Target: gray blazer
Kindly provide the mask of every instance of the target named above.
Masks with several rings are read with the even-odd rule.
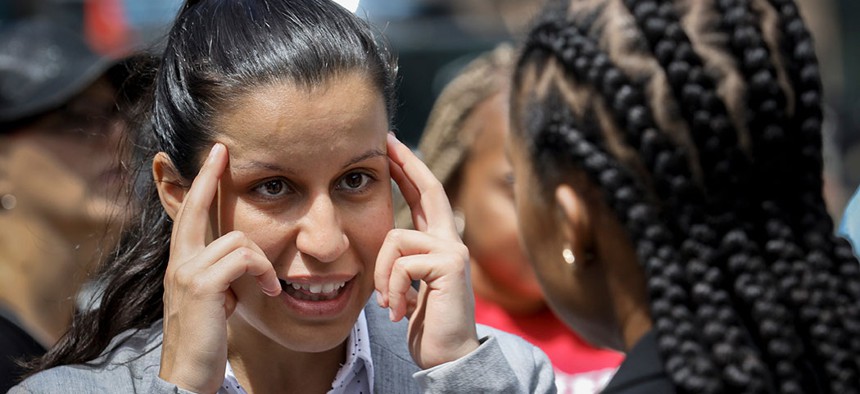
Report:
[[[476,351],[458,360],[422,371],[413,361],[406,345],[407,323],[405,319],[395,324],[389,320],[387,312],[371,301],[365,308],[374,366],[374,393],[474,393],[481,392],[504,393],[556,393],[552,365],[545,354],[519,337],[480,325],[478,331],[482,344]],[[107,349],[112,349],[90,363],[57,367],[36,374],[10,390],[10,394],[39,393],[189,393],[158,378],[162,336],[162,324],[160,320],[148,328],[136,332],[131,331],[118,335]]]

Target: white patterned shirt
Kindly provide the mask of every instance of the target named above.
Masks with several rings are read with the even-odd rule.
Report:
[[[328,394],[371,394],[372,392],[374,374],[369,337],[367,330],[367,322],[364,311],[362,310],[347,340],[346,361],[341,366],[336,375]],[[228,360],[226,367],[224,382],[217,394],[247,394],[237,380]]]

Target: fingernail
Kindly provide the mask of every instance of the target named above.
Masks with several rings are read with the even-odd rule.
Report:
[[[279,295],[281,291],[281,287],[279,282],[273,283],[267,283],[260,278],[257,278],[258,283],[263,293],[269,296],[275,296]]]
[[[395,321],[395,317],[393,309],[389,309],[389,316],[391,321],[393,322]]]
[[[214,161],[216,156],[220,153],[223,148],[223,145],[219,143],[215,143],[211,149],[207,160],[210,162]]]
[[[383,298],[381,294],[377,292],[376,294],[376,298],[378,305],[382,307],[384,302]]]
[[[390,142],[400,142],[393,132],[389,132],[387,138]]]

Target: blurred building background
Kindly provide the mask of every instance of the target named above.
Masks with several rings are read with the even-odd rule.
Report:
[[[386,37],[400,64],[399,105],[396,126],[402,139],[413,146],[417,143],[433,102],[444,85],[473,57],[501,41],[518,39],[544,0],[340,0],[342,4],[368,20]],[[828,171],[826,192],[834,218],[840,216],[847,197],[860,183],[860,25],[852,23],[860,17],[860,3],[856,0],[798,0],[815,37],[825,86],[825,100],[827,117],[825,158]],[[94,48],[106,54],[120,53],[134,47],[150,47],[158,43],[182,2],[178,0],[0,0],[0,25],[21,17],[37,14],[83,29]]]

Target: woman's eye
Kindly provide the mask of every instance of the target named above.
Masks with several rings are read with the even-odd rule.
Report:
[[[266,197],[277,197],[281,196],[287,192],[289,187],[283,180],[271,180],[264,182],[256,187],[255,191]]]
[[[367,186],[367,184],[373,179],[368,175],[363,173],[353,172],[355,173],[350,173],[344,176],[338,184],[337,186],[338,188],[353,192],[355,191],[359,191]]]

